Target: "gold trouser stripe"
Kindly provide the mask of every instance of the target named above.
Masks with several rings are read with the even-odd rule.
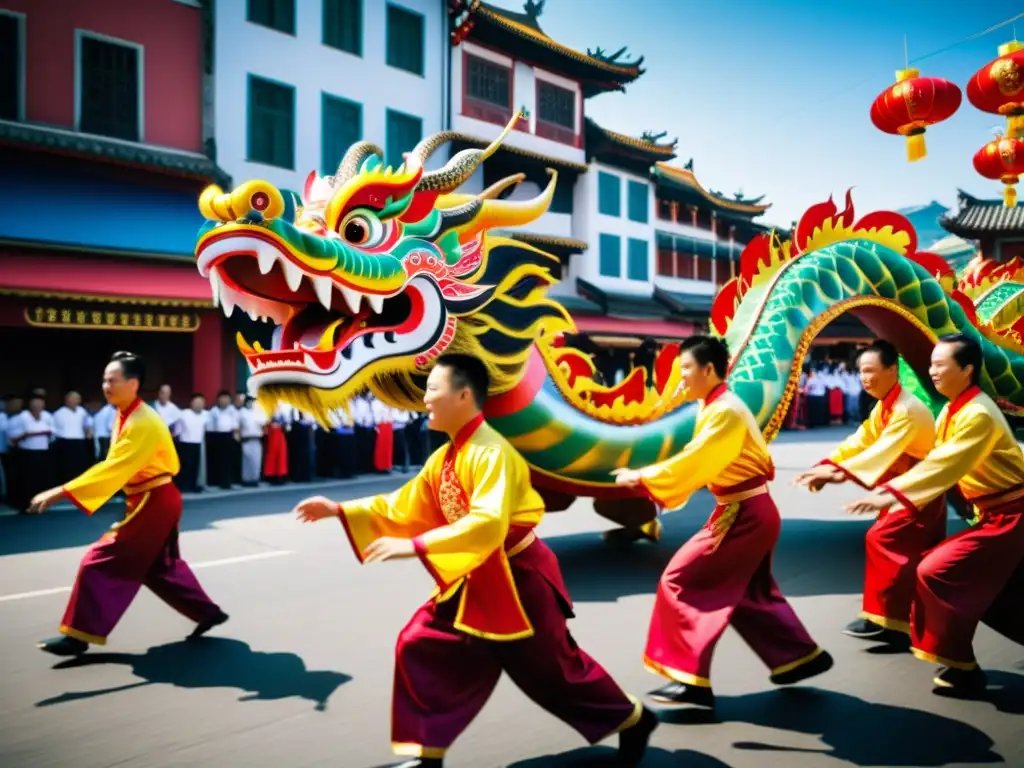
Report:
[[[61,625],[59,629],[60,633],[87,643],[97,645],[106,645],[106,638],[82,632],[66,625]]]
[[[893,619],[883,616],[862,611],[860,617],[866,619],[884,628],[906,634],[910,635],[910,622]]]
[[[443,759],[446,753],[446,748],[430,747],[414,743],[406,743],[392,742],[392,748],[395,755],[433,759]]]
[[[645,668],[650,672],[673,681],[688,685],[711,688],[711,679],[698,676],[679,670],[668,667],[653,660],[645,655],[643,659]]]
[[[970,662],[965,662],[955,661],[929,653],[923,651],[911,646],[911,654],[920,660],[948,667],[968,671],[975,669],[979,666],[976,661]]]
[[[805,656],[771,670],[770,674],[773,676],[780,675],[798,668],[818,657],[824,651],[820,647]]]

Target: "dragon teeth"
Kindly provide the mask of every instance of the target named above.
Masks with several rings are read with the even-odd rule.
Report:
[[[333,296],[333,282],[330,278],[322,276],[317,276],[312,278],[313,287],[317,297],[321,304],[325,309],[330,310],[331,308]]]
[[[262,319],[258,314],[255,309],[247,309],[246,312],[252,321],[256,322],[260,319]]]
[[[221,306],[225,316],[226,317],[230,318],[234,310],[235,306],[234,297],[230,295],[230,291],[222,289],[221,302]]]
[[[261,245],[258,250],[257,257],[259,269],[262,274],[268,274],[277,260],[279,255],[277,251],[273,246],[267,245]]]
[[[377,295],[367,295],[366,298],[372,310],[375,314],[379,314],[382,312],[384,301],[384,297]]]
[[[210,270],[209,275],[209,279],[212,295],[212,299],[214,306],[218,306],[220,302],[221,284],[219,275],[216,268]]]
[[[303,277],[303,272],[297,265],[286,259],[282,259],[281,263],[283,267],[285,279],[291,292],[296,292],[301,284]]]
[[[361,294],[358,292],[344,286],[339,286],[340,291],[348,307],[353,315],[358,314],[361,300]]]

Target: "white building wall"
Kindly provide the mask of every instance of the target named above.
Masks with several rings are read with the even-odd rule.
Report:
[[[577,228],[574,236],[584,240],[590,245],[585,257],[573,265],[578,276],[600,288],[623,294],[642,296],[652,296],[656,263],[655,242],[655,208],[654,191],[650,179],[610,166],[595,162],[590,164],[590,171],[580,177],[575,194],[574,207]],[[612,216],[599,212],[599,175],[602,171],[616,177],[620,184],[620,215]],[[608,277],[600,274],[600,234],[616,235],[620,240],[620,277]],[[646,280],[628,280],[629,238],[647,242],[648,273]],[[648,220],[645,224],[628,218],[628,181],[634,181],[646,185],[648,200]]]
[[[441,130],[444,117],[444,80],[447,72],[449,48],[445,0],[366,0],[363,4],[363,43],[360,57],[322,45],[323,0],[296,0],[296,36],[288,35],[247,21],[245,0],[221,0],[215,4],[215,134],[218,164],[238,183],[249,179],[262,178],[280,187],[300,191],[310,170],[318,169],[321,161],[321,98],[323,92],[361,104],[363,137],[385,148],[385,115],[388,108],[421,118],[424,136]],[[295,169],[291,170],[247,161],[247,82],[250,74],[295,87],[296,119]],[[386,65],[386,10],[388,2],[424,15],[424,76],[420,76]]]

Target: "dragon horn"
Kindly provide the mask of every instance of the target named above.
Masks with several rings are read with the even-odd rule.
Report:
[[[334,186],[338,188],[357,174],[366,158],[374,155],[383,158],[383,150],[371,142],[363,141],[352,145],[346,152],[342,159],[334,176]]]
[[[497,138],[484,149],[466,149],[456,154],[441,168],[435,171],[425,172],[416,188],[417,192],[436,191],[444,193],[453,191],[470,178],[479,166],[496,151],[521,117],[526,117],[521,113],[517,113]],[[423,141],[414,149],[413,154],[422,160],[424,153],[428,156],[436,147],[435,136]]]

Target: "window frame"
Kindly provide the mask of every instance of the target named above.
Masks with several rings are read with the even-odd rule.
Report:
[[[27,72],[27,18],[25,13],[6,9],[0,9],[0,15],[7,16],[14,18],[17,24],[17,30],[16,43],[18,47],[16,87],[17,91],[14,122],[26,122]]]
[[[597,207],[599,215],[607,216],[613,218],[622,218],[622,176],[600,169],[598,171]],[[613,179],[616,183],[617,192],[616,201],[616,212],[612,213],[602,210],[602,197],[601,193],[602,187],[602,179],[607,178]]]
[[[626,255],[626,279],[637,282],[649,282],[651,278],[650,261],[650,244],[649,240],[638,238],[628,237],[626,241],[627,242]],[[639,277],[632,274],[634,261],[634,244],[643,245],[643,276]]]
[[[634,179],[627,179],[627,219],[635,223],[644,224],[649,224],[650,220],[650,192],[648,184]],[[633,190],[637,190],[642,191],[643,208],[642,211],[642,218],[634,217],[633,194]]]
[[[339,47],[327,41],[327,17],[328,3],[332,0],[323,0],[322,5],[322,18],[321,41],[322,45],[332,50],[361,58],[363,58],[365,33],[365,4],[364,0],[353,0],[358,16],[357,51],[352,51]]]
[[[385,64],[389,67],[413,76],[426,78],[427,40],[427,29],[426,18],[424,14],[394,2],[386,2],[385,7]],[[420,22],[420,52],[419,71],[410,70],[392,63],[389,59],[390,45],[390,37],[392,25],[390,15],[392,10],[418,18]]]
[[[399,110],[388,107],[385,110],[385,132],[384,143],[385,157],[384,159],[385,165],[390,165],[397,169],[401,164],[401,158],[389,158],[390,116],[393,115],[404,118],[408,118],[419,122],[420,129],[419,133],[420,137],[417,142],[422,140],[423,136],[423,129],[424,121],[422,117]],[[413,147],[409,147],[407,151],[411,151]]]
[[[264,76],[248,72],[246,83],[246,134],[245,157],[246,162],[284,170],[296,171],[297,155],[297,87],[293,85]],[[257,159],[252,156],[251,137],[253,94],[253,81],[261,81],[265,83],[289,89],[292,95],[291,124],[291,166],[280,165],[266,160]]]
[[[145,143],[145,46],[142,44],[82,29],[76,28],[74,32],[74,131],[84,133],[81,128],[84,66],[82,60],[84,39],[88,38],[102,42],[134,49],[137,54],[136,66],[137,70],[137,104],[138,138],[134,141],[112,137],[106,137],[131,143]]]
[[[246,0],[246,12],[245,17],[247,22],[259,27],[292,37],[297,37],[297,23],[298,9],[296,0],[290,0],[292,13],[291,12],[290,29],[284,30],[253,19],[251,11],[252,7],[252,0]]]
[[[358,112],[358,117],[356,131],[357,136],[362,135],[364,122],[364,105],[351,99],[339,96],[327,91],[321,91],[321,112],[320,153],[321,175],[332,175],[338,167],[331,167],[326,163],[327,159],[325,155],[326,143],[324,138],[326,126],[326,106],[330,101],[346,103],[357,108]],[[339,162],[343,158],[338,158]]]
[[[609,279],[623,279],[622,261],[623,257],[622,244],[623,239],[620,235],[612,233],[603,232],[598,234],[598,272],[599,276]],[[616,270],[614,274],[608,274],[603,269],[604,261],[604,243],[613,241],[616,243],[618,255],[617,259]]]

